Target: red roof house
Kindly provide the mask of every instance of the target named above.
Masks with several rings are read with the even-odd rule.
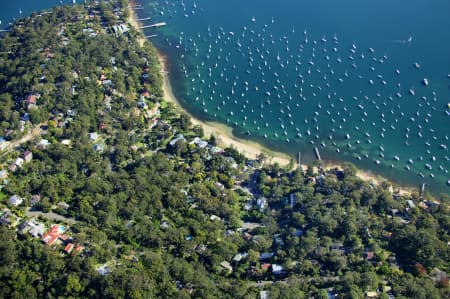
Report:
[[[74,244],[73,243],[69,243],[65,246],[64,251],[65,253],[69,254],[73,251],[74,247]]]

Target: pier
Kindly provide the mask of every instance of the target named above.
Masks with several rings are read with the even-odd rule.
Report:
[[[145,8],[142,6],[128,6],[129,9],[136,10],[141,10]]]
[[[154,35],[148,35],[144,37],[146,38],[154,38],[158,36],[157,34],[152,34]]]
[[[136,20],[138,21],[144,21],[152,19],[149,17],[145,17],[147,18],[142,18]]]
[[[300,167],[301,165],[301,152],[298,152],[297,157],[297,162]]]
[[[160,23],[150,24],[152,25],[141,26],[140,29],[150,28],[154,28],[166,26],[167,24],[164,22],[158,22]]]
[[[321,158],[320,153],[318,147],[315,147],[314,150],[314,152],[316,156],[317,160],[321,161]]]
[[[422,183],[421,187],[420,188],[420,197],[424,197],[423,196],[425,192],[426,187],[426,183]]]

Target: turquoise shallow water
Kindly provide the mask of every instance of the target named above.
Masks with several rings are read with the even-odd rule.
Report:
[[[239,137],[256,140],[274,149],[294,155],[301,150],[304,162],[314,160],[313,148],[318,146],[324,159],[352,162],[362,168],[371,170],[403,184],[415,185],[426,182],[433,193],[450,192],[446,181],[450,179],[449,127],[450,113],[446,108],[450,98],[450,17],[450,2],[443,0],[380,1],[334,0],[305,1],[283,0],[214,1],[206,0],[160,1],[139,0],[140,7],[136,11],[140,18],[152,17],[142,23],[167,22],[168,26],[156,29],[145,29],[146,35],[159,35],[151,38],[158,48],[169,55],[171,63],[171,80],[176,94],[186,109],[201,119],[219,121],[230,125]],[[7,20],[27,14],[32,11],[58,5],[59,1],[22,1],[9,2],[0,14],[3,26]],[[428,79],[428,87],[424,83],[424,78]]]
[[[450,21],[448,17],[449,1],[363,1],[351,0],[341,1],[323,0],[315,1],[271,0],[227,1],[185,0],[181,1],[139,1],[143,8],[136,10],[140,18],[152,17],[143,23],[167,22],[168,26],[156,29],[145,29],[146,35],[159,35],[151,38],[161,50],[169,55],[171,62],[171,78],[176,94],[185,107],[199,118],[220,121],[233,127],[236,135],[261,142],[270,147],[294,155],[300,150],[306,162],[314,159],[313,148],[318,146],[324,159],[351,162],[401,183],[416,186],[425,181],[434,193],[450,191],[447,185],[450,167],[448,145],[450,117],[447,105],[450,100],[450,56]]]

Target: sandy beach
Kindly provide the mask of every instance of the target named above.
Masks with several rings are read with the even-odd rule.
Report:
[[[163,77],[163,91],[165,100],[174,104],[179,109],[190,115],[191,119],[193,125],[199,125],[203,127],[204,132],[207,137],[214,135],[221,147],[234,147],[247,157],[251,159],[256,158],[259,154],[263,153],[268,157],[269,162],[274,163],[278,163],[282,166],[288,165],[293,157],[290,157],[286,154],[270,150],[258,143],[240,138],[235,137],[232,133],[232,128],[220,123],[214,122],[206,122],[198,119],[193,116],[182,107],[174,94],[170,81],[167,58],[163,53],[159,53],[159,61],[161,68],[161,73]],[[366,170],[358,169],[356,175],[365,181],[371,182],[375,185],[379,185],[387,181],[394,185],[390,180]],[[130,24],[141,33],[138,39],[140,45],[142,46],[146,40],[138,22],[134,11],[130,8],[129,19]],[[397,187],[394,189],[401,195],[407,196],[411,194],[418,189],[410,187]],[[342,168],[341,164],[333,162],[322,161],[325,169]],[[303,170],[307,168],[307,165],[302,165]]]
[[[291,159],[289,156],[283,153],[272,151],[255,142],[235,137],[232,133],[232,129],[220,123],[214,122],[206,122],[198,119],[190,115],[191,119],[193,125],[199,125],[203,127],[204,132],[207,137],[214,135],[219,143],[222,147],[234,147],[247,157],[252,159],[256,158],[259,154],[263,153],[268,157],[270,161],[274,163],[276,162],[283,166],[288,165]],[[187,113],[182,107],[175,96],[172,89],[168,72],[167,67],[166,57],[160,53],[159,60],[161,66],[163,78],[163,86],[164,98],[183,111]]]

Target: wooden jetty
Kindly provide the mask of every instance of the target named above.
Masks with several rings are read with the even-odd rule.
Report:
[[[150,28],[154,28],[166,26],[168,24],[164,22],[158,22],[160,23],[150,24],[152,25],[141,26],[140,29]]]
[[[301,152],[299,151],[297,155],[297,161],[298,165],[302,166],[301,165]]]
[[[423,196],[425,192],[426,187],[426,183],[422,183],[421,187],[420,188],[420,197],[424,197]]]
[[[315,147],[314,150],[314,152],[316,156],[317,160],[321,161],[321,158],[320,153],[318,147]]]
[[[144,9],[144,7],[139,5],[140,6],[128,6],[129,9],[136,10],[140,10]]]

